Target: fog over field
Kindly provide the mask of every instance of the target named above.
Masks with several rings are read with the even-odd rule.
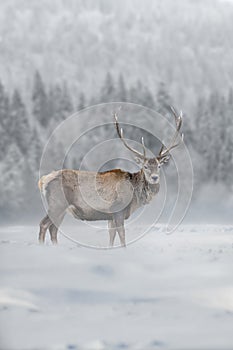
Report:
[[[67,0],[0,0],[0,7],[0,277],[0,350],[80,350],[227,349],[232,348],[233,297],[232,261],[233,245],[233,135],[233,0]],[[103,171],[119,168],[133,173],[140,169],[129,150],[119,140],[113,121],[113,113],[117,113],[119,122],[130,145],[138,151],[142,151],[141,137],[143,137],[148,158],[158,156],[162,142],[170,146],[175,124],[170,106],[183,113],[184,142],[171,151],[171,159],[161,167],[160,190],[151,203],[142,207],[125,222],[127,248],[121,249],[118,236],[113,249],[108,250],[109,240],[107,221],[89,222],[77,220],[67,214],[58,234],[58,246],[52,246],[48,233],[43,247],[38,244],[39,222],[46,214],[47,206],[38,189],[38,181],[41,176],[63,168]]]
[[[13,220],[27,217],[26,212],[35,217],[42,208],[37,186],[39,163],[45,143],[54,128],[73,113],[94,104],[117,101],[135,103],[148,107],[170,118],[169,106],[173,105],[184,113],[184,124],[185,142],[189,149],[194,169],[194,199],[198,200],[197,208],[203,205],[212,209],[200,220],[231,220],[231,214],[224,208],[232,205],[233,138],[232,133],[233,92],[232,87],[233,64],[232,55],[232,25],[233,7],[231,3],[213,0],[199,1],[188,0],[170,1],[91,1],[54,1],[2,0],[0,4],[0,131],[0,153],[1,185],[0,208],[3,220]],[[85,139],[79,145],[79,151],[67,161],[67,166],[78,168],[84,151],[88,151],[88,144]],[[103,138],[115,137],[114,130],[99,128],[95,135],[96,143]],[[54,145],[56,155],[51,161],[51,170],[57,169],[55,160],[62,151],[59,139],[58,144]],[[148,134],[146,142],[152,152],[156,153],[158,145]],[[135,140],[135,131],[129,130],[127,136]],[[147,125],[147,119],[141,116],[142,124]],[[124,109],[120,117],[124,123]],[[158,126],[153,125],[152,134]],[[81,123],[87,123],[83,116]],[[113,121],[110,114],[109,122]],[[132,122],[135,116],[131,114]]]

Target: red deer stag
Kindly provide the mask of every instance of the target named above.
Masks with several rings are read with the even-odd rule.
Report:
[[[117,133],[126,148],[130,150],[136,157],[136,161],[141,164],[141,168],[137,173],[132,173],[118,169],[102,172],[95,172],[65,169],[53,172],[42,177],[39,181],[39,188],[45,196],[48,204],[48,210],[47,214],[40,223],[39,242],[44,243],[47,229],[49,229],[52,242],[57,244],[57,235],[58,229],[62,222],[67,210],[77,219],[90,221],[103,220],[108,220],[108,224],[110,239],[110,246],[113,246],[116,233],[118,232],[121,244],[121,246],[125,246],[125,237],[124,220],[129,218],[132,213],[142,206],[150,202],[159,190],[160,172],[161,165],[169,161],[170,155],[170,151],[180,143],[177,142],[182,122],[182,114],[177,115],[174,109],[171,107],[176,123],[176,130],[169,147],[162,146],[158,155],[153,158],[147,158],[144,142],[142,137],[142,146],[143,152],[141,153],[129,146],[124,138],[122,129],[120,129],[116,113],[114,116],[114,121]]]

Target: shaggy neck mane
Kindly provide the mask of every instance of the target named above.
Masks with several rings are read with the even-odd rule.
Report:
[[[140,171],[132,174],[132,183],[134,187],[136,196],[138,201],[139,201],[143,204],[148,204],[152,199],[157,192],[158,194],[159,188],[159,184],[150,184],[146,179],[146,178],[142,168]]]

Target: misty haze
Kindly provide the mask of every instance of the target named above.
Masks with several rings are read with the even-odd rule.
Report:
[[[81,350],[230,349],[233,343],[232,327],[233,317],[233,224],[232,220],[233,202],[233,1],[207,0],[117,0],[52,0],[0,0],[0,249],[1,253],[0,286],[0,350],[69,350]],[[123,241],[120,233],[115,235],[114,249],[108,249],[110,239],[107,221],[89,221],[81,211],[73,217],[67,213],[58,230],[58,246],[52,245],[48,231],[43,246],[38,244],[40,222],[47,214],[48,205],[38,184],[40,177],[64,169],[98,172],[120,169],[128,174],[144,171],[145,161],[136,162],[132,153],[123,143],[114,125],[113,113],[117,114],[125,139],[131,147],[143,153],[143,136],[147,157],[158,158],[162,143],[170,145],[176,125],[171,106],[183,117],[179,146],[175,147],[168,162],[161,162],[160,188],[151,201],[143,199],[144,204],[125,221],[125,233],[126,249],[119,248]],[[168,225],[176,229],[168,235]],[[55,202],[53,190],[48,188],[52,192],[50,201]]]

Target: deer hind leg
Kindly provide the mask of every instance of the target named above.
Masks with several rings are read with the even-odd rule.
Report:
[[[120,240],[121,245],[122,247],[126,247],[125,236],[124,219],[122,213],[117,213],[114,218],[116,230],[117,230]]]
[[[45,240],[45,237],[47,229],[49,228],[52,223],[51,219],[50,219],[49,215],[47,215],[41,220],[40,224],[39,241],[39,242],[43,244]]]
[[[115,226],[115,222],[113,220],[109,220],[108,222],[108,226],[110,238],[109,245],[111,248],[114,244],[114,241],[116,234],[117,231]]]
[[[65,214],[64,212],[63,214],[62,214],[57,218],[56,222],[52,223],[49,228],[49,229],[51,240],[53,244],[57,244],[58,243],[57,238],[57,234],[59,227],[61,224],[64,218]]]
[[[51,239],[53,243],[57,243],[57,232],[60,225],[64,217],[66,208],[64,207],[66,206],[54,206],[51,205],[48,211],[48,215],[41,221],[40,226],[39,241],[40,243],[44,243],[47,229],[49,229],[51,237]]]

